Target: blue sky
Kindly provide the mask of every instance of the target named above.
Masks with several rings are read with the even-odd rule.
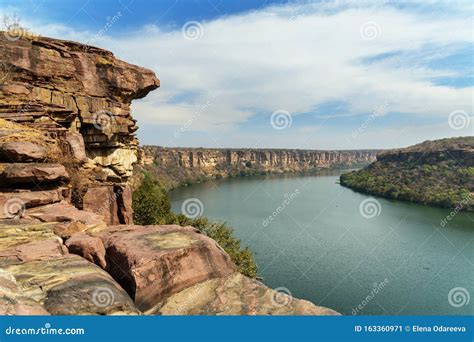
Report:
[[[109,49],[119,58],[153,69],[162,82],[161,88],[133,103],[133,113],[141,127],[138,133],[141,143],[171,146],[306,148],[317,149],[386,148],[405,146],[430,139],[474,134],[473,101],[473,23],[474,7],[470,1],[328,1],[175,0],[155,1],[136,0],[74,1],[31,0],[21,1],[0,0],[0,14],[20,17],[22,25],[41,35],[74,40]]]

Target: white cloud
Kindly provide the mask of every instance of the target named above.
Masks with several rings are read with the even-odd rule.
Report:
[[[462,109],[471,113],[472,103],[472,88],[453,88],[431,84],[429,77],[451,75],[451,70],[430,70],[423,62],[440,53],[450,54],[454,48],[472,43],[471,20],[469,13],[458,11],[451,15],[425,15],[415,11],[358,2],[327,2],[318,5],[312,4],[277,6],[257,11],[201,23],[204,30],[199,40],[184,39],[180,29],[166,32],[153,25],[146,25],[142,30],[120,38],[105,37],[95,45],[111,49],[119,58],[153,69],[161,80],[162,87],[134,104],[135,115],[142,125],[149,124],[180,126],[192,121],[190,129],[210,132],[216,129],[228,130],[258,115],[270,115],[274,110],[283,109],[297,116],[312,111],[328,101],[344,101],[348,104],[347,115],[369,113],[382,104],[387,104],[388,111],[410,113],[418,118],[433,117],[445,118],[453,110]],[[51,24],[40,28],[40,33],[87,42],[97,32],[76,32],[65,26]],[[396,51],[402,51],[401,60],[392,57],[375,64],[361,63],[364,58]],[[375,39],[365,39],[361,35],[360,26],[367,22],[375,23]],[[416,55],[425,50],[432,54],[424,53],[419,63],[406,64],[405,55]]]

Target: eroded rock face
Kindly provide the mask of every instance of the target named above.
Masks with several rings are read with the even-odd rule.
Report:
[[[197,232],[195,228],[170,225],[171,226],[115,226],[98,233],[105,245],[108,270],[113,277],[118,280],[127,291],[135,300],[137,307],[141,310],[146,310],[155,304],[157,298],[161,298],[177,292],[187,287],[211,278],[221,277],[233,273],[235,268],[229,256],[217,245],[215,241]]]
[[[42,37],[24,38],[12,41],[0,34],[0,52],[2,62],[8,72],[8,79],[0,85],[0,163],[9,163],[0,165],[0,188],[9,188],[9,193],[16,188],[11,185],[15,183],[29,184],[21,187],[36,191],[50,190],[69,180],[73,191],[72,201],[81,210],[84,188],[112,187],[119,186],[127,193],[127,182],[132,175],[133,166],[138,160],[138,142],[135,136],[137,125],[130,112],[131,100],[143,97],[159,86],[159,81],[152,71],[116,59],[111,52],[77,43]],[[104,211],[108,224],[131,223],[131,196],[117,196]],[[31,205],[45,202],[38,200]],[[70,180],[64,166],[69,170]]]

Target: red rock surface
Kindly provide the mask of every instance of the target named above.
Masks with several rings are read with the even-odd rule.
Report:
[[[0,174],[0,178],[5,185],[14,184],[27,183],[39,185],[42,183],[61,182],[65,182],[69,179],[69,175],[64,166],[60,164],[38,163],[12,163],[10,164],[4,164],[4,171]]]
[[[183,289],[205,280],[228,275],[235,271],[235,267],[227,254],[217,245],[215,241],[201,234],[197,234],[193,227],[167,226],[114,226],[98,233],[102,239],[106,248],[108,269],[114,278],[118,280],[121,284],[134,299],[137,306],[140,310],[147,310],[156,303],[156,299],[178,292]]]
[[[126,185],[109,185],[103,186],[92,187],[87,190],[83,198],[83,209],[97,214],[103,217],[105,221],[108,225],[127,224],[133,223],[133,212],[129,203],[132,203],[132,196],[130,186]]]
[[[7,162],[27,162],[42,161],[47,158],[47,151],[43,146],[27,141],[21,142],[8,142],[0,144],[0,161]]]
[[[87,211],[79,210],[73,206],[63,201],[60,202],[31,209],[27,209],[24,214],[25,217],[37,219],[44,222],[80,222],[90,227],[99,227],[106,226],[101,216],[95,214]]]

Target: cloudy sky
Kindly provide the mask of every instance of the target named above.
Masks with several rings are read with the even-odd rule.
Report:
[[[168,146],[241,147],[264,147],[320,149],[386,148],[407,146],[424,140],[474,134],[473,100],[474,48],[473,43],[474,3],[470,1],[370,1],[165,0],[155,2],[142,0],[68,1],[34,0],[19,1],[1,0],[0,14],[19,17],[21,25],[38,34],[57,38],[74,40],[109,49],[119,58],[154,70],[162,82],[161,88],[133,103],[133,113],[140,125],[139,136],[142,143]]]

